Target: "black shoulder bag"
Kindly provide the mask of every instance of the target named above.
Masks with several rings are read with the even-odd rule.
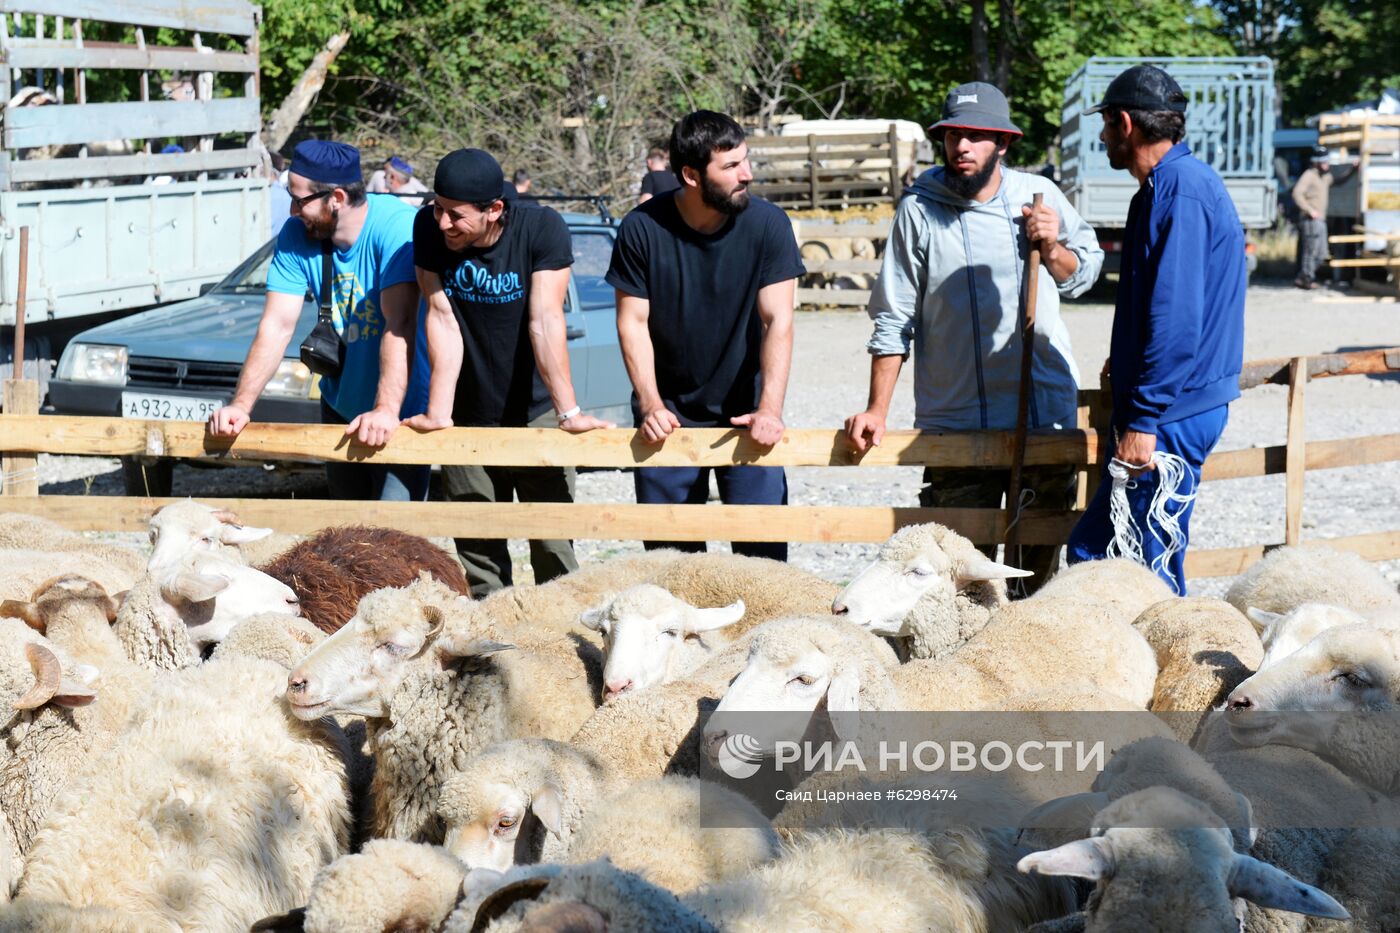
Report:
[[[339,376],[343,366],[345,350],[344,341],[334,328],[332,316],[331,291],[333,271],[332,264],[333,243],[326,239],[322,244],[323,257],[321,289],[317,323],[300,346],[300,359],[311,371],[320,375]]]

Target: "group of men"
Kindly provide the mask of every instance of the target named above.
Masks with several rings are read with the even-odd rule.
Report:
[[[291,166],[292,219],[283,227],[269,274],[267,306],[233,400],[209,419],[213,434],[237,434],[286,348],[305,293],[320,294],[323,248],[333,257],[335,323],[346,344],[344,372],[322,380],[323,418],[370,445],[382,445],[401,424],[424,431],[450,426],[553,426],[576,433],[612,426],[581,412],[570,378],[563,313],[572,256],[567,228],[557,212],[516,198],[494,157],[480,149],[458,149],[438,163],[430,204],[416,211],[392,198],[366,196],[353,147],[310,141],[298,147]],[[1041,253],[1028,419],[1032,428],[1072,427],[1079,380],[1057,298],[1085,293],[1097,278],[1104,259],[1095,234],[1048,179],[1004,167],[1007,149],[1021,133],[1000,90],[974,82],[954,89],[931,132],[945,163],[924,173],[901,199],[868,311],[874,321],[868,407],[845,421],[849,442],[860,452],[880,443],[897,377],[911,350],[915,357],[916,428],[947,431],[1010,429],[1017,420],[1028,251]],[[752,176],[743,129],[726,115],[698,110],[675,123],[666,153],[655,151],[645,198],[619,225],[607,281],[616,289],[618,340],[633,388],[632,415],[644,441],[660,444],[679,427],[735,426],[766,447],[780,441],[793,338],[795,283],[805,271],[790,223],[781,209],[749,193]],[[1135,476],[1128,497],[1148,561],[1160,555],[1163,539],[1149,511],[1158,451],[1183,458],[1192,492],[1204,460],[1223,430],[1242,362],[1245,255],[1241,226],[1220,178],[1182,143],[1186,97],[1165,71],[1141,65],[1117,77],[1099,106],[1110,163],[1139,180],[1126,231],[1110,361],[1116,460]],[[573,501],[573,474],[564,468],[444,467],[443,491],[456,501]],[[926,506],[998,506],[1006,485],[1006,470],[928,469],[919,499]],[[328,466],[333,497],[425,498],[426,469]],[[711,471],[701,468],[645,468],[634,471],[638,503],[704,503]],[[783,469],[742,465],[715,469],[720,498],[727,503],[786,504],[789,491]],[[461,539],[456,544],[475,595],[513,582],[505,542]],[[1105,482],[1069,541],[1070,562],[1104,557],[1114,534]],[[1071,467],[1026,470],[1028,508],[1065,508],[1074,503],[1076,476]],[[576,567],[570,541],[537,541],[530,544],[537,583]],[[1055,571],[1059,548],[1041,546],[1005,558],[1031,571],[1030,590]],[[786,544],[737,544],[736,552],[784,559]],[[1158,571],[1184,593],[1181,553]],[[1177,499],[1171,520],[1187,531],[1190,495]]]

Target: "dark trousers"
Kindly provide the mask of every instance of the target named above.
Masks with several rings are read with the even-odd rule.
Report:
[[[1199,488],[1202,465],[1219,440],[1228,420],[1228,405],[1221,406],[1175,422],[1158,425],[1156,450],[1179,455],[1189,467],[1189,476],[1178,491],[1183,494],[1194,492]],[[1109,513],[1113,482],[1105,466],[1104,476],[1093,499],[1071,533],[1067,549],[1069,564],[1104,558],[1115,533]],[[1141,533],[1143,556],[1149,565],[1163,553],[1165,536],[1160,528],[1148,521],[1150,503],[1157,488],[1158,472],[1152,471],[1129,480],[1126,491],[1130,513]],[[1185,546],[1158,573],[1181,596],[1187,595],[1184,571]],[[1195,500],[1183,505],[1168,508],[1189,543],[1189,524]]]
[[[923,474],[924,485],[919,494],[920,505],[927,508],[1000,508],[1009,483],[1009,470],[970,468],[929,468]],[[1023,500],[1027,490],[1034,494],[1025,508],[1064,510],[1074,508],[1077,490],[1077,470],[1072,467],[1031,467],[1023,469],[1022,480]],[[1015,552],[1005,555],[1003,562],[1016,568],[1031,571],[1034,576],[1008,580],[1008,588],[1020,595],[1029,596],[1041,587],[1059,568],[1060,545],[1018,545]],[[997,544],[979,546],[979,550],[990,559],[996,560]]]
[[[1299,220],[1298,227],[1300,242],[1300,261],[1299,278],[1307,282],[1314,281],[1318,266],[1325,262],[1328,254],[1327,235],[1327,226],[1325,220],[1305,217]]]
[[[708,497],[710,468],[653,467],[636,469],[634,474],[637,503],[642,504],[704,504]],[[734,466],[713,468],[721,500],[726,504],[753,504],[784,505],[788,504],[788,489],[784,470],[779,467]],[[733,553],[786,561],[788,548],[787,542],[733,542]],[[643,541],[647,550],[667,547],[685,551],[702,552],[706,550],[705,542]]]
[[[571,468],[528,467],[442,466],[443,491],[449,502],[510,502],[517,498],[522,502],[570,503],[574,501],[575,471]],[[512,564],[506,540],[457,538],[455,544],[473,597],[478,598],[513,584]],[[566,539],[530,540],[529,545],[535,583],[540,584],[575,570],[578,566],[571,541]],[[530,427],[556,426],[556,420],[552,411],[531,422]]]
[[[426,501],[431,477],[431,467],[427,465],[381,465],[326,462],[325,467],[329,496],[333,499],[371,501]],[[346,420],[323,400],[321,404],[321,419],[323,424],[348,424]]]

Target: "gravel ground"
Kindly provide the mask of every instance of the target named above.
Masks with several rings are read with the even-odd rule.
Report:
[[[1400,345],[1400,306],[1320,292],[1304,293],[1282,285],[1259,285],[1248,290],[1245,358],[1254,359]],[[786,418],[791,427],[830,427],[865,406],[869,365],[863,348],[870,321],[859,310],[800,313]],[[1311,472],[1308,477],[1304,513],[1305,538],[1324,538],[1400,529],[1400,461],[1374,466]],[[1192,546],[1215,549],[1283,539],[1284,477],[1275,476],[1208,483],[1201,490],[1193,523]],[[1307,437],[1312,441],[1400,432],[1400,373],[1385,376],[1326,379],[1310,383],[1306,392]],[[917,505],[919,468],[803,468],[788,471],[793,505]],[[318,474],[248,469],[198,469],[182,465],[175,470],[175,495],[325,497],[325,486]],[[1286,387],[1264,386],[1251,390],[1232,406],[1230,422],[1219,448],[1225,450],[1283,444],[1286,436]],[[41,493],[122,495],[120,466],[112,458],[40,457]],[[1113,306],[1101,299],[1063,304],[1079,368],[1084,375],[1097,373],[1108,350]],[[795,564],[836,582],[848,580],[873,557],[877,545],[795,544],[790,559]],[[632,500],[631,476],[623,471],[595,471],[579,476],[578,501],[623,502]],[[910,367],[904,368],[889,419],[891,429],[912,426],[913,410]],[[641,549],[638,542],[579,541],[579,560],[591,561]],[[528,553],[524,542],[511,542],[518,580],[529,580]],[[1192,594],[1220,595],[1229,579],[1192,581]],[[1391,579],[1400,584],[1400,560],[1380,565]],[[145,536],[124,535],[134,542]]]

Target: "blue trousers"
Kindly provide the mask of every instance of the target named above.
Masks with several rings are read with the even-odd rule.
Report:
[[[1180,456],[1189,467],[1188,476],[1178,493],[1196,492],[1200,482],[1202,465],[1222,435],[1228,419],[1228,404],[1175,422],[1158,425],[1156,450]],[[1093,499],[1071,533],[1067,546],[1067,560],[1069,564],[1104,558],[1114,535],[1110,514],[1112,483],[1105,464],[1104,476]],[[1141,534],[1143,555],[1149,565],[1165,550],[1157,538],[1166,538],[1159,526],[1148,527],[1147,511],[1157,487],[1158,471],[1150,471],[1128,481],[1127,496],[1130,511]],[[1186,595],[1184,548],[1173,555],[1160,575],[1180,595]],[[1168,507],[1169,513],[1175,517],[1182,533],[1189,540],[1189,523],[1195,500],[1183,506]]]
[[[432,468],[427,465],[385,465],[326,462],[325,467],[329,497],[333,499],[369,501],[427,501]],[[322,424],[344,424],[349,423],[323,400],[321,407]]]
[[[653,467],[636,469],[634,473],[636,496],[638,504],[704,504],[708,497],[710,468]],[[779,467],[734,466],[714,468],[718,490],[724,504],[755,504],[788,505],[788,489],[784,470]],[[788,548],[787,542],[737,542],[732,544],[734,553],[786,561]],[[705,542],[683,542],[643,541],[647,550],[667,547],[685,551],[702,552],[706,550]]]

